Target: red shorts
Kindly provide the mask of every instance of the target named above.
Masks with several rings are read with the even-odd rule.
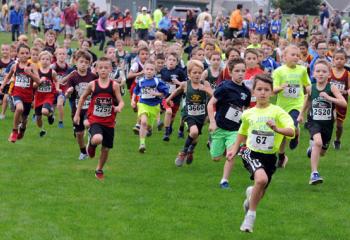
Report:
[[[179,104],[174,104],[172,101],[170,106],[166,103],[166,99],[163,99],[162,101],[162,105],[164,108],[164,109],[168,110],[166,109],[171,109],[172,111],[172,119],[174,119],[179,109]]]

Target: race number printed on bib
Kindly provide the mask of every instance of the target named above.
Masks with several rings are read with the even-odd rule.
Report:
[[[20,74],[16,76],[15,85],[16,87],[29,88],[30,86],[30,81],[29,77],[28,77],[25,75]]]
[[[343,91],[345,90],[345,86],[346,87],[344,82],[340,81],[333,80],[329,83],[334,86],[338,89],[338,90]]]
[[[294,98],[298,98],[300,94],[300,86],[298,85],[289,84],[284,90],[284,95],[285,97]]]
[[[225,118],[229,120],[234,122],[239,123],[241,118],[242,112],[241,110],[233,107],[229,107],[228,111],[226,113]]]
[[[168,84],[169,90],[170,95],[172,93],[176,90],[176,85],[171,83]]]
[[[192,116],[196,116],[205,115],[205,104],[192,104],[187,106],[188,110],[187,108],[188,114],[188,115]]]
[[[332,108],[313,108],[313,120],[331,120],[332,118]]]
[[[100,117],[108,117],[112,115],[112,99],[110,98],[96,98],[94,106],[93,115]]]
[[[141,91],[141,98],[144,99],[151,99],[155,98],[155,96],[151,94],[153,93],[155,89],[150,87],[144,87],[146,88],[142,88]]]
[[[259,131],[253,130],[251,134],[251,139],[250,143],[253,148],[257,150],[268,151],[273,149],[274,143],[274,132],[266,131]]]
[[[50,93],[52,91],[52,87],[50,82],[48,81],[44,81],[46,82],[42,82],[39,86],[37,90],[39,91],[37,92],[46,93]]]

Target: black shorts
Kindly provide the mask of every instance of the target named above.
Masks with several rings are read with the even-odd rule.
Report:
[[[259,169],[264,169],[266,174],[267,174],[268,180],[266,187],[266,189],[271,181],[272,177],[272,176],[276,170],[276,165],[277,159],[276,154],[265,154],[257,152],[251,151],[249,148],[245,149],[241,157],[242,157],[243,162],[244,166],[249,172],[251,174],[250,179],[254,181],[254,173]]]
[[[73,129],[75,133],[79,132],[83,132],[85,130],[84,121],[85,120],[87,119],[87,110],[81,110],[80,115],[80,121],[78,125],[73,122]],[[72,121],[74,117],[74,113],[72,116]],[[75,114],[75,111],[74,112]]]
[[[42,108],[45,108],[49,110],[49,112],[52,112],[53,111],[53,107],[52,105],[48,103],[44,103],[44,104],[35,108],[35,115],[38,116],[42,116]]]
[[[14,105],[16,106],[17,103],[20,102],[23,104],[23,111],[22,116],[27,117],[29,115],[32,105],[32,103],[27,102],[23,102],[21,98],[22,97],[14,96],[12,97]]]
[[[124,36],[129,37],[131,37],[131,27],[126,27],[125,29]]]
[[[184,121],[186,122],[188,127],[188,131],[190,130],[191,126],[197,126],[198,130],[198,131],[199,136],[202,132],[202,130],[204,123],[204,121],[200,121],[196,119],[189,117],[185,117]]]
[[[308,120],[309,131],[311,139],[313,139],[313,136],[318,133],[320,133],[321,134],[322,142],[323,143],[322,148],[323,150],[327,150],[332,137],[333,127],[334,124],[333,123],[328,125],[322,125],[312,120]]]
[[[8,84],[4,87],[3,92],[3,94],[8,94],[9,88],[10,88],[10,84]]]
[[[123,38],[125,33],[124,34],[124,29],[118,29],[118,33],[120,38]]]
[[[293,120],[295,128],[298,128],[298,122],[297,120],[300,112],[297,110],[294,109],[290,111],[289,114]]]
[[[110,148],[110,149],[113,148],[114,136],[114,128],[111,128],[95,123],[91,125],[89,129],[89,133],[91,138],[95,135],[97,134],[101,134],[103,136],[102,145],[103,147]]]

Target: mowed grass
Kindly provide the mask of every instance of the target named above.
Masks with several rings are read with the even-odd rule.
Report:
[[[175,167],[174,160],[184,141],[177,139],[175,130],[169,143],[161,141],[162,133],[155,129],[152,137],[147,139],[147,152],[143,155],[138,152],[138,137],[133,134],[131,129],[136,120],[136,115],[130,108],[129,96],[125,96],[126,108],[117,118],[115,142],[105,169],[105,182],[98,182],[93,175],[98,158],[84,161],[78,161],[79,149],[73,137],[70,116],[69,106],[66,106],[65,129],[57,129],[57,122],[50,127],[44,118],[47,135],[43,138],[39,138],[39,130],[30,119],[25,138],[12,145],[7,140],[12,128],[12,113],[9,112],[5,120],[0,121],[0,166],[1,170],[0,191],[0,239],[31,239],[35,240],[48,239],[216,239],[292,239],[318,240],[349,239],[350,229],[349,217],[350,213],[349,165],[349,123],[346,124],[342,150],[335,152],[331,146],[326,157],[322,158],[319,171],[325,179],[325,183],[318,186],[308,186],[310,165],[305,153],[308,143],[308,133],[303,129],[300,147],[295,151],[288,150],[289,162],[286,169],[277,171],[269,188],[257,211],[257,218],[253,234],[240,233],[239,228],[244,216],[242,208],[246,187],[251,184],[248,174],[238,157],[231,179],[232,189],[228,191],[219,189],[218,184],[221,178],[224,161],[216,163],[211,161],[206,145],[207,135],[206,125],[195,153],[193,165],[180,168]],[[3,42],[8,41],[9,35],[0,34]],[[174,128],[178,128],[178,118]]]

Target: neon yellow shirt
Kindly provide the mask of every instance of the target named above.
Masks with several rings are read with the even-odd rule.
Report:
[[[149,14],[144,15],[143,13],[142,13],[138,15],[134,23],[134,28],[137,29],[149,29],[151,26],[153,22],[152,19]]]
[[[255,44],[257,45],[249,44],[251,45],[247,46],[247,49],[257,49],[261,48],[261,44]]]
[[[308,75],[307,70],[304,66],[298,65],[297,64],[295,68],[291,68],[285,65],[283,65],[275,70],[272,75],[273,79],[273,87],[279,87],[283,84],[287,83],[288,87],[281,91],[277,95],[277,99],[276,104],[288,112],[292,110],[296,110],[300,111],[303,105],[304,101],[304,94],[303,87],[310,86],[310,80]]]
[[[284,136],[275,132],[265,123],[269,120],[274,120],[278,128],[290,128],[295,129],[294,124],[292,119],[287,112],[278,106],[271,104],[265,108],[260,108],[254,107],[244,111],[241,118],[242,122],[238,133],[247,137],[246,146],[253,151],[268,154],[275,154],[279,149]]]
[[[158,29],[158,25],[163,16],[162,11],[160,9],[156,9],[153,14],[153,18],[156,25],[157,30]]]

